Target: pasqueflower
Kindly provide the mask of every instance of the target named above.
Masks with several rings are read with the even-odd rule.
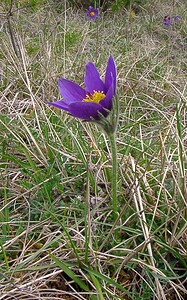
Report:
[[[174,19],[174,24],[175,24],[182,18],[179,16],[175,16]]]
[[[95,21],[98,17],[99,10],[96,8],[91,7],[93,6],[89,6],[89,8],[86,12],[87,18],[88,20]]]
[[[171,17],[168,15],[166,16],[164,16],[163,21],[164,25],[168,27],[172,26],[173,22],[175,24],[182,18],[179,16]]]
[[[73,82],[69,80],[62,78],[58,79],[58,85],[61,96],[62,94],[63,100],[52,102],[46,102],[49,104],[56,107],[69,112],[73,116],[87,121],[100,120],[101,116],[107,117],[112,107],[113,98],[116,92],[116,66],[112,56],[110,56],[108,60],[104,81],[101,80],[97,69],[92,62],[88,62],[86,66],[86,71],[84,79],[85,89]]]
[[[168,27],[172,26],[171,25],[171,19],[169,15],[165,16],[164,15],[163,21],[164,25]]]

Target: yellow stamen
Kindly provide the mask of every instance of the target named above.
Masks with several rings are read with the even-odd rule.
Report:
[[[95,91],[95,89],[93,94],[88,93],[86,96],[87,97],[83,99],[83,102],[91,102],[98,103],[103,99],[104,99],[106,95],[102,92],[104,91],[99,92],[101,91]]]
[[[92,17],[95,15],[95,12],[91,11],[90,14],[91,18]]]

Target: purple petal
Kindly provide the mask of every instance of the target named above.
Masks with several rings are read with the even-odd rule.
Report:
[[[70,103],[79,101],[83,101],[81,100],[86,97],[86,91],[81,87],[77,84],[69,80],[63,79],[65,78],[61,78],[58,80],[58,84],[59,90],[62,96],[66,101]]]
[[[176,24],[181,18],[181,16],[178,16],[174,17],[174,23]]]
[[[95,66],[92,62],[89,62],[86,66],[86,73],[84,79],[85,84],[86,88],[86,90],[92,94],[94,90],[98,91],[102,91],[105,92],[104,88],[105,88],[103,81],[101,80],[98,72]]]
[[[163,22],[165,26],[170,27],[171,25],[171,19],[169,15],[167,15],[163,18]]]
[[[93,119],[99,119],[99,116],[98,111],[106,115],[106,113],[102,106],[99,104],[91,102],[78,102],[70,104],[69,111],[73,116],[84,120],[90,121]]]
[[[100,101],[100,106],[101,104],[103,108],[109,111],[112,109],[112,105],[113,97],[115,94],[113,84],[109,89],[107,93],[105,98],[104,99]]]
[[[69,111],[69,104],[68,104],[63,100],[59,100],[61,101],[50,102],[46,101],[46,103],[55,107],[59,108],[63,110]]]
[[[91,7],[93,6],[89,6],[89,8],[86,12],[87,18],[88,20],[95,21],[98,17],[99,10],[96,8]]]
[[[107,69],[106,67],[105,81],[105,85],[107,91],[113,83],[114,90],[114,94],[116,90],[116,79],[117,75],[116,66],[114,60],[112,56],[110,56],[108,60]]]

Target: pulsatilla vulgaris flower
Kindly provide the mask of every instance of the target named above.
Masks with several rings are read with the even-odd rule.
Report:
[[[172,26],[173,22],[175,24],[182,18],[179,16],[171,17],[168,15],[164,17],[163,20],[164,25],[168,27]]]
[[[69,112],[72,116],[88,121],[100,120],[101,116],[107,117],[112,108],[113,98],[116,92],[116,66],[112,56],[109,56],[108,63],[106,68],[105,79],[104,81],[101,80],[97,69],[92,62],[88,62],[86,66],[86,71],[84,79],[85,89],[73,82],[69,80],[62,78],[58,79],[58,87],[63,99],[55,102],[46,102],[53,106]]]
[[[179,16],[175,16],[174,19],[174,24],[175,24],[182,18]]]
[[[86,12],[87,18],[89,20],[94,21],[98,18],[98,14],[99,12],[97,8],[93,8],[92,6],[89,6],[89,8]]]
[[[172,26],[171,25],[171,18],[168,14],[167,16],[164,16],[163,21],[164,25],[168,27]]]

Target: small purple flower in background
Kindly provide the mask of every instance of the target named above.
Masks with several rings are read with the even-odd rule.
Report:
[[[168,15],[166,15],[165,17],[164,15],[163,22],[166,27],[168,27],[172,26],[172,23],[174,23],[174,25],[182,18],[179,16],[171,17]]]
[[[59,108],[68,112],[73,116],[87,121],[100,120],[101,114],[105,117],[107,117],[112,108],[113,98],[116,92],[116,76],[117,78],[116,66],[112,56],[110,56],[107,64],[104,83],[100,78],[100,76],[96,67],[92,62],[88,62],[86,66],[86,71],[84,79],[85,89],[73,82],[69,80],[62,78],[58,79],[58,84],[59,90],[64,100],[53,102],[48,102],[46,103],[58,108]]]
[[[180,16],[176,16],[175,18],[174,16],[174,24],[175,24],[182,18]]]
[[[164,16],[163,21],[164,25],[168,27],[172,26],[171,25],[171,19],[169,15],[165,15],[167,16]]]
[[[93,6],[89,6],[89,8],[86,12],[87,18],[88,20],[95,21],[98,17],[99,10],[96,8],[91,7]]]

